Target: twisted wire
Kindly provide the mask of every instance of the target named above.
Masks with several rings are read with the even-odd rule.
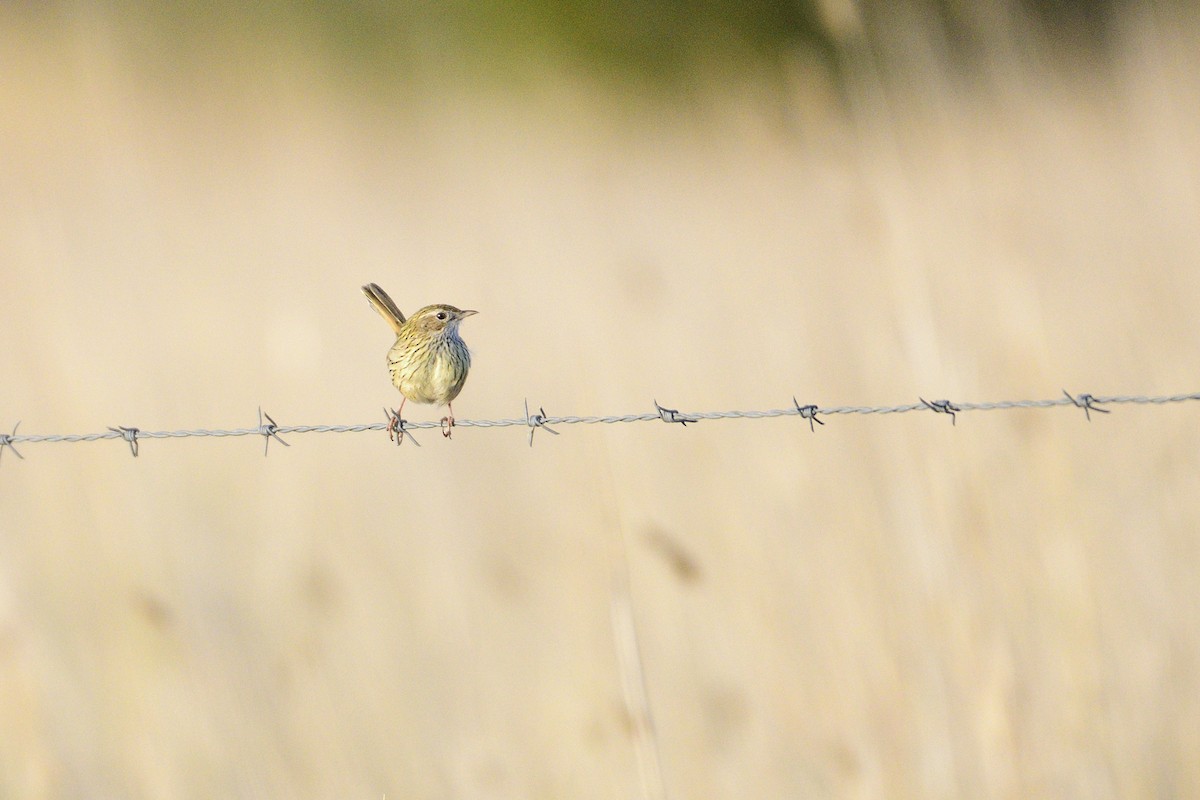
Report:
[[[1012,400],[985,402],[956,402],[940,400],[885,406],[802,406],[793,398],[793,407],[776,409],[681,412],[655,404],[655,412],[600,416],[550,416],[543,411],[531,414],[526,403],[525,417],[455,420],[455,427],[480,428],[527,427],[532,435],[537,428],[556,434],[549,426],[607,424],[659,421],[684,425],[702,420],[753,419],[798,416],[809,421],[824,424],[820,418],[838,415],[889,415],[923,411],[947,414],[956,422],[956,413],[1018,409],[1042,409],[1065,406],[1082,409],[1090,421],[1092,412],[1110,413],[1104,406],[1128,404],[1157,406],[1200,400],[1200,392],[1157,396],[1070,394],[1064,391],[1062,397],[1037,400]],[[14,445],[29,443],[71,443],[118,439],[128,442],[134,455],[138,455],[138,442],[145,439],[263,436],[268,446],[272,438],[285,445],[282,435],[312,433],[353,433],[388,430],[390,421],[344,425],[278,425],[260,409],[258,427],[223,429],[193,429],[154,431],[122,426],[112,427],[104,432],[76,434],[18,434],[16,425],[10,433],[0,434],[0,456],[6,448],[21,456]],[[410,430],[442,427],[440,422],[403,420],[401,430],[406,436]]]

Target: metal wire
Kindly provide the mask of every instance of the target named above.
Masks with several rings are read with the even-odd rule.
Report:
[[[1040,400],[997,401],[976,403],[938,400],[888,406],[834,406],[801,405],[793,396],[791,407],[779,409],[684,412],[663,407],[655,401],[653,412],[604,416],[549,416],[542,408],[531,414],[526,400],[524,417],[454,421],[454,427],[475,428],[528,427],[530,431],[529,445],[537,428],[558,435],[549,425],[608,424],[660,421],[684,426],[704,420],[735,419],[759,419],[799,415],[815,431],[814,423],[825,425],[823,418],[838,415],[883,415],[925,411],[949,415],[955,426],[958,413],[1017,409],[1041,409],[1070,406],[1082,409],[1090,422],[1092,412],[1108,414],[1111,410],[1100,406],[1131,404],[1156,406],[1200,400],[1200,392],[1160,396],[1069,394],[1064,390],[1063,397]],[[149,431],[127,426],[110,426],[106,432],[78,434],[17,434],[19,421],[8,434],[0,434],[0,458],[8,448],[19,458],[25,458],[14,445],[29,443],[71,443],[118,439],[128,442],[134,458],[139,455],[139,442],[148,439],[261,436],[265,439],[264,455],[272,438],[284,446],[290,446],[280,435],[310,433],[349,433],[397,430],[397,445],[407,437],[417,444],[410,431],[416,429],[443,428],[443,423],[430,421],[414,422],[399,419],[394,411],[385,409],[386,421],[352,425],[279,425],[259,408],[259,426],[246,428]]]

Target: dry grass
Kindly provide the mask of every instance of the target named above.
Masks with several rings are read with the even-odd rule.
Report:
[[[146,441],[136,462],[122,444],[28,445],[0,471],[0,796],[9,797],[677,797],[1184,797],[1200,795],[1200,513],[1196,408],[1124,408],[1089,425],[1072,410],[940,417],[837,418],[814,436],[796,419],[570,430],[526,448],[522,430],[460,430],[453,441],[395,450],[379,435],[299,437],[264,461],[257,440]],[[970,400],[1200,389],[1200,67],[1195,20],[1129,14],[1110,61],[1092,70],[1053,57],[1022,63],[1001,39],[993,65],[969,89],[949,79],[936,51],[884,79],[858,64],[845,101],[799,66],[786,98],[744,81],[663,109],[561,75],[510,94],[432,75],[422,90],[348,92],[299,41],[284,49],[233,43],[200,68],[158,75],[127,56],[110,20],[78,14],[0,28],[0,261],[4,266],[0,421],[31,433],[251,425],[260,402],[283,424],[372,421],[394,396],[382,362],[390,337],[357,288],[375,279],[406,309],[436,301],[482,310],[463,329],[477,362],[456,410],[461,418],[517,415],[526,396],[552,414],[643,411],[654,397],[673,407],[715,409],[909,401],[919,395]],[[641,679],[650,719],[630,707],[629,685]]]

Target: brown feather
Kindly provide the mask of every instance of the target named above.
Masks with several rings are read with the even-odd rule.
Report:
[[[406,318],[390,297],[381,287],[374,283],[369,283],[361,288],[374,309],[383,317],[395,333],[399,334]]]

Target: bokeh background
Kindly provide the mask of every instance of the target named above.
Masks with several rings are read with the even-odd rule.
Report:
[[[455,409],[461,419],[520,416],[524,399],[554,415],[738,409],[913,402],[917,396],[972,401],[1200,390],[1200,10],[1186,2],[650,1],[326,5],[278,0],[262,4],[0,3],[0,426],[35,433],[253,427],[260,405],[282,425],[376,423],[398,399],[383,366],[391,335],[358,290],[376,280],[407,310],[438,301],[481,310],[463,327],[476,363]],[[136,460],[122,441],[20,445],[0,466],[0,798],[309,798],[1200,797],[1200,437],[1195,406],[1121,407],[1088,423],[1077,409],[879,417],[834,417],[814,434],[801,419],[567,427],[528,446],[524,429],[466,429],[396,449],[381,432],[289,436],[264,459],[260,438],[145,440]],[[413,420],[436,420],[442,411],[410,406]]]

